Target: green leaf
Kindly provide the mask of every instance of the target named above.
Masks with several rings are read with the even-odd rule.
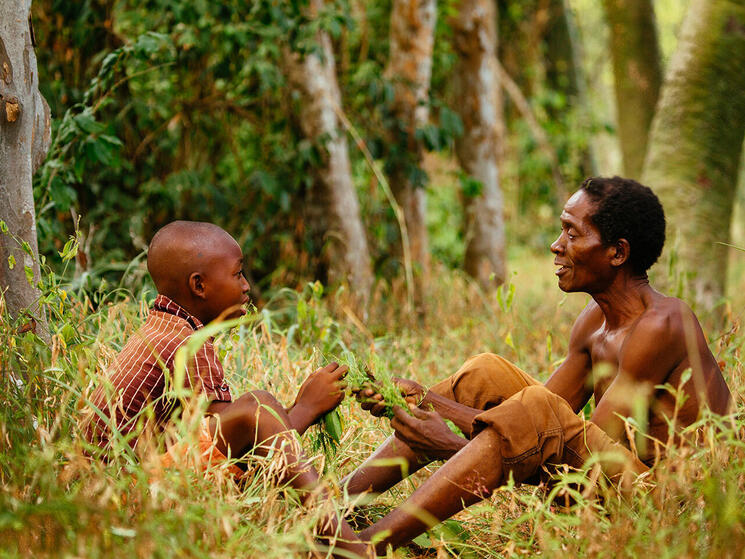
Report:
[[[508,332],[504,340],[506,344],[507,345],[514,350],[516,348],[515,347],[511,332]]]
[[[440,131],[435,125],[429,124],[416,130],[415,135],[416,138],[424,143],[425,148],[429,151],[435,151],[439,150],[441,146]]]
[[[477,179],[464,173],[459,173],[459,180],[461,184],[461,188],[464,196],[468,198],[474,198],[480,196],[483,191],[483,183]]]
[[[24,252],[26,252],[28,255],[34,257],[33,252],[28,242],[26,241],[22,241],[21,246]]]
[[[16,262],[15,256],[12,254],[8,256],[8,265],[10,270],[13,270],[15,266]]]
[[[108,144],[112,146],[123,146],[123,142],[117,137],[109,135],[99,135],[99,140]]]
[[[58,334],[62,337],[65,342],[68,343],[72,341],[76,335],[76,331],[70,323],[64,323],[62,327],[58,330]]]
[[[452,138],[463,136],[464,129],[462,121],[458,114],[446,107],[441,107],[439,115],[440,127],[445,136]]]
[[[5,222],[0,220],[0,232],[2,232],[4,234],[8,234],[9,230],[6,223]]]
[[[24,266],[24,269],[27,281],[28,281],[29,285],[33,286],[34,284],[34,273],[31,267],[27,266]]]
[[[74,120],[79,129],[89,134],[94,134],[102,131],[103,125],[97,122],[91,113],[87,109],[86,111],[74,117]]]
[[[55,176],[55,178],[50,182],[49,193],[51,199],[59,210],[66,210],[70,208],[77,199],[77,195],[76,191],[66,184],[59,176]]]
[[[64,246],[62,251],[58,252],[63,261],[67,261],[75,257],[77,253],[78,249],[78,243],[76,238],[70,238]]]

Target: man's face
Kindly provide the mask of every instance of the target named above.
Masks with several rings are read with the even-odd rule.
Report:
[[[236,318],[246,314],[245,304],[249,301],[248,292],[250,287],[243,273],[243,254],[237,243],[227,234],[224,239],[217,240],[211,248],[208,258],[208,264],[203,270],[205,294],[206,316],[208,322],[220,316],[224,319]]]
[[[562,229],[560,235],[551,245],[551,250],[555,255],[555,264],[560,268],[555,272],[559,279],[559,288],[566,292],[584,291],[591,294],[606,289],[613,276],[613,268],[610,261],[615,249],[603,245],[600,233],[590,219],[596,207],[584,190],[579,190],[568,200],[560,217]]]

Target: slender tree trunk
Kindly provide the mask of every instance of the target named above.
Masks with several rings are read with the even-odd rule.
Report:
[[[591,118],[587,91],[586,78],[582,65],[582,47],[579,33],[571,7],[568,0],[549,0],[549,22],[546,34],[546,77],[549,84],[557,90],[565,93],[571,105],[578,107],[578,115],[587,126]],[[581,155],[581,175],[588,176],[597,175],[597,165],[592,142],[588,142]]]
[[[652,127],[642,180],[658,192],[667,213],[669,246],[679,237],[679,266],[690,275],[697,302],[707,308],[713,308],[724,291],[727,262],[727,248],[716,243],[728,241],[738,167],[745,134],[745,2],[726,0],[692,0],[681,31],[678,47],[671,60]]]
[[[415,302],[421,311],[423,289],[429,273],[429,253],[426,223],[426,191],[412,179],[421,163],[423,146],[415,135],[416,130],[426,124],[429,118],[429,95],[436,14],[436,2],[432,0],[393,0],[390,22],[390,57],[386,75],[392,81],[394,92],[393,111],[400,128],[395,131],[394,144],[404,149],[406,153],[394,153],[390,158],[391,187],[398,204],[403,208],[410,244],[410,254],[415,267]]]
[[[498,101],[499,83],[496,56],[497,39],[495,3],[491,0],[461,0],[457,15],[452,22],[454,44],[459,60],[455,73],[455,97],[458,101],[456,107],[464,125],[464,135],[456,141],[456,152],[461,166],[468,175],[480,183],[480,193],[465,193],[466,217],[466,241],[465,270],[486,289],[493,288],[504,281],[506,271],[505,258],[505,240],[503,216],[503,198],[499,183],[498,162],[499,139],[498,132],[502,116]]]
[[[641,175],[646,152],[650,126],[654,115],[662,80],[660,53],[657,37],[654,9],[651,0],[604,0],[605,11],[610,31],[610,51],[613,64],[618,133],[623,160],[624,173],[627,177],[638,179]]]
[[[34,318],[41,327],[40,334],[46,336],[46,321],[38,305],[40,272],[38,261],[38,250],[32,182],[32,175],[44,159],[50,144],[50,115],[48,106],[38,90],[38,75],[30,24],[30,0],[3,0],[0,4],[0,220],[4,221],[10,232],[26,242],[32,254],[27,254],[9,234],[0,234],[0,290],[4,291],[6,304],[12,317],[27,313]],[[33,277],[32,283],[27,280],[27,269]]]
[[[347,279],[363,313],[369,295],[373,280],[369,251],[356,192],[353,184],[346,136],[340,125],[338,113],[341,109],[341,97],[336,76],[334,57],[330,39],[326,32],[320,32],[317,39],[322,50],[321,56],[314,54],[300,55],[294,52],[287,57],[288,74],[292,84],[302,95],[300,121],[303,132],[307,138],[323,147],[324,160],[318,169],[308,202],[308,214],[311,227],[321,231],[324,235],[330,282]],[[317,10],[322,2],[313,0],[310,7]]]

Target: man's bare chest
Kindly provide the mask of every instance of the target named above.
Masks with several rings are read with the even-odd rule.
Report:
[[[589,338],[588,351],[591,361],[593,385],[593,390],[597,400],[602,396],[617,374],[619,368],[624,342],[628,334],[628,328],[613,330],[600,328]]]

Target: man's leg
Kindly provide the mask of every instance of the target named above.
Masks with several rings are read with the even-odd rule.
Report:
[[[284,408],[270,393],[263,391],[254,391],[244,395],[219,412],[219,416],[210,418],[210,430],[216,437],[218,450],[227,456],[241,457],[249,453],[255,453],[265,456],[271,450],[280,454],[284,465],[278,481],[282,483],[287,483],[298,490],[304,502],[308,501],[313,494],[312,490],[318,486],[320,477],[304,455],[293,431],[288,427],[291,423]],[[329,539],[338,537],[336,547],[356,554],[361,557],[368,557],[368,546],[362,543],[347,523],[343,521],[338,522],[335,516],[331,515],[324,520],[321,530],[322,536]],[[324,492],[316,495],[316,499],[323,500],[329,497]]]
[[[602,452],[606,458],[600,462],[604,472],[615,483],[626,482],[647,469],[627,449],[613,441],[596,426],[577,416],[563,399],[539,385],[526,388],[497,407],[482,413],[477,420],[478,432],[467,446],[457,453],[426,481],[402,504],[378,522],[359,534],[363,540],[376,539],[378,552],[383,552],[387,545],[400,546],[432,526],[487,496],[506,481],[511,473],[515,481],[521,482],[535,475],[543,465],[565,463],[579,468],[593,452]]]
[[[469,407],[484,410],[494,407],[515,394],[525,387],[539,383],[510,362],[495,354],[485,353],[470,357],[455,374],[431,387],[431,391]],[[351,495],[366,492],[381,493],[429,463],[428,459],[418,456],[401,441],[391,436],[351,474],[342,483]]]

